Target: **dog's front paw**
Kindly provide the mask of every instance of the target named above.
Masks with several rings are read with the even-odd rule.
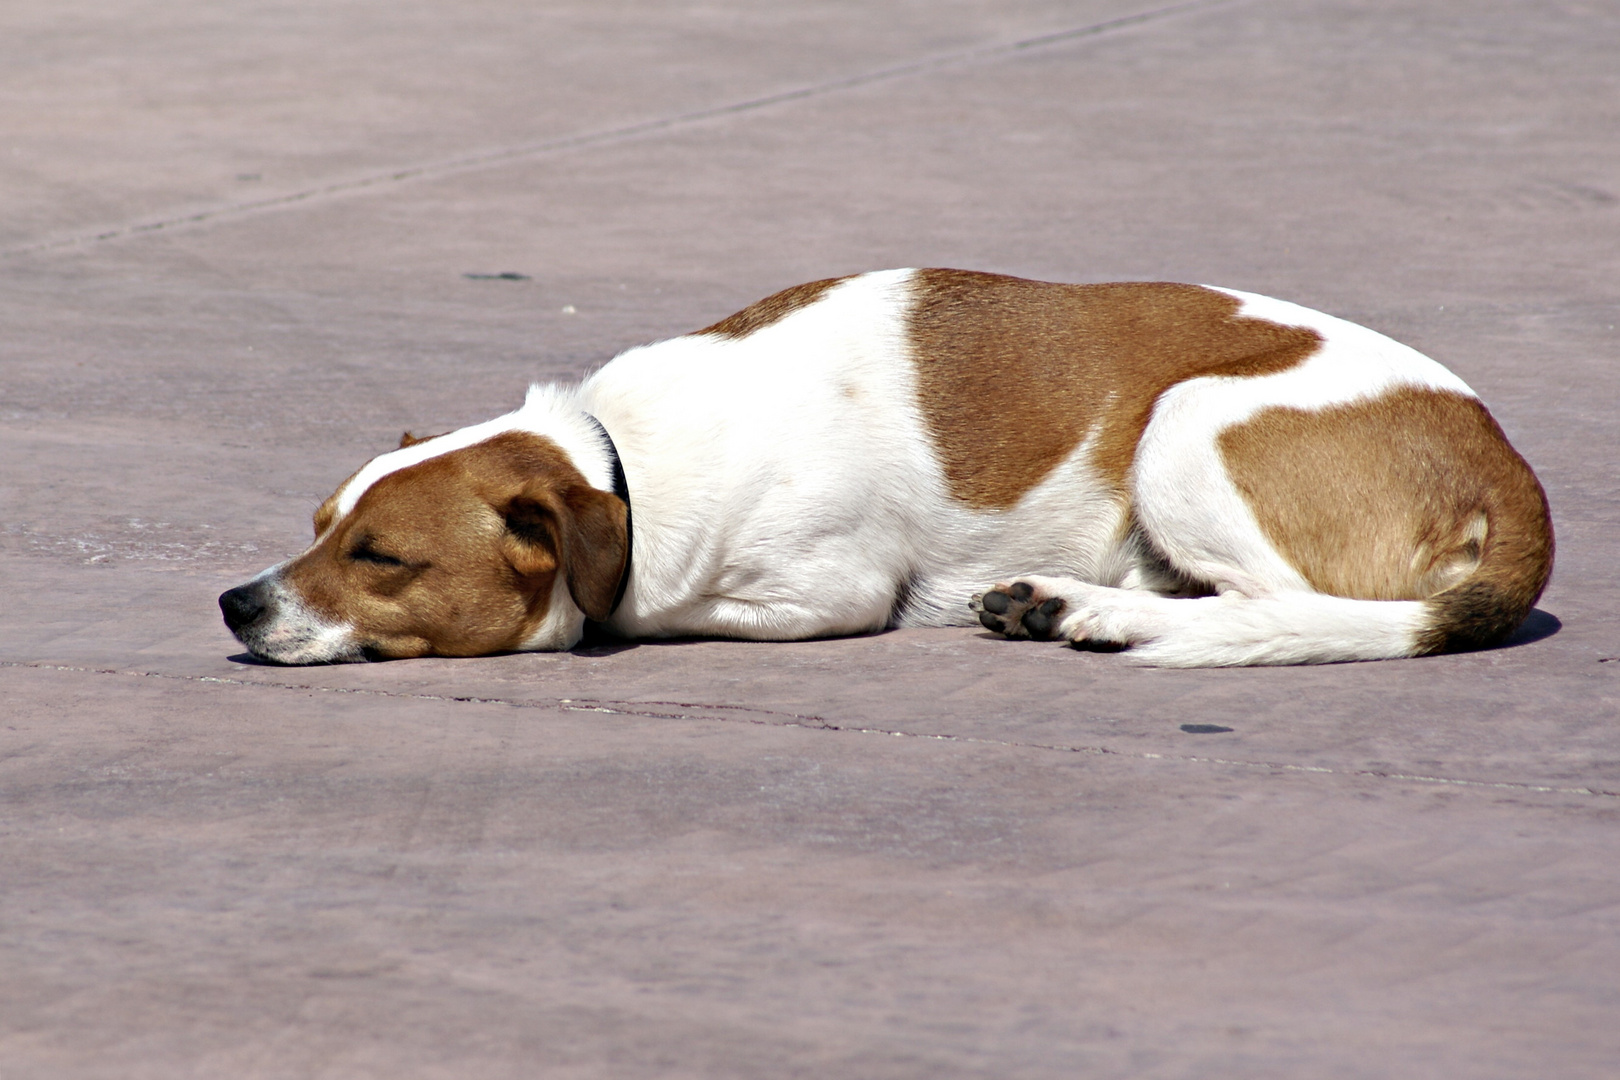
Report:
[[[1062,596],[1054,596],[1027,580],[995,585],[991,590],[972,598],[969,605],[985,628],[1011,638],[1052,639],[1066,605]]]

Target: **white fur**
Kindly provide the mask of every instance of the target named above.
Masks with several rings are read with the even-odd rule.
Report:
[[[1056,634],[1069,640],[1129,645],[1134,658],[1147,663],[1180,667],[1318,663],[1352,659],[1380,659],[1411,655],[1412,639],[1422,625],[1426,604],[1412,601],[1383,602],[1352,600],[1305,591],[1276,592],[1255,597],[1234,591],[1206,597],[1170,598],[1148,591],[1101,587],[1072,580],[1026,576],[1019,578],[1035,587],[1040,597],[1062,596],[1068,606]]]
[[[972,511],[951,497],[917,402],[915,370],[905,329],[912,270],[867,274],[829,289],[816,303],[739,340],[692,336],[627,352],[584,382],[579,403],[607,425],[624,461],[636,524],[633,576],[613,628],[628,635],[711,634],[787,639],[871,631],[890,625],[971,624],[967,600],[1013,568],[1105,577],[1122,510],[1094,477],[1084,445],[1008,512]]]
[[[564,576],[559,574],[554,582],[546,615],[528,638],[523,641],[520,648],[527,651],[559,651],[571,648],[582,639],[586,616],[573,602]]]
[[[584,382],[579,402],[607,427],[622,454],[636,526],[632,578],[613,628],[634,636],[698,633],[781,639],[862,632],[882,628],[915,556],[915,509],[942,497],[932,454],[921,439],[903,323],[908,270],[867,275],[831,288],[815,303],[740,340],[694,335],[628,351]]]

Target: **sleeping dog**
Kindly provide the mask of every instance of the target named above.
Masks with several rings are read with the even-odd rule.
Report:
[[[1128,650],[1148,663],[1182,666],[1312,663],[1412,656],[1500,642],[1520,624],[1549,580],[1554,546],[1545,496],[1535,476],[1468,385],[1433,360],[1366,328],[1286,302],[1226,289],[1163,283],[1053,284],[967,271],[905,269],[820,281],[785,290],[698,332],[625,352],[576,386],[535,386],[517,411],[427,440],[410,437],[353,473],[315,512],[313,546],[219,598],[227,625],[255,656],[289,664],[570,649],[591,621],[624,638],[700,635],[782,640],[978,622],[1001,635]]]

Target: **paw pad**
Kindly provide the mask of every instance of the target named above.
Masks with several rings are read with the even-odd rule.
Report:
[[[986,629],[1014,638],[1050,639],[1065,605],[1061,597],[1042,597],[1030,583],[1021,581],[1006,585],[998,586],[973,599],[969,607],[978,613],[979,620]]]

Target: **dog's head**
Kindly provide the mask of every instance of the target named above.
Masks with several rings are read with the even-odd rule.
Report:
[[[556,440],[529,431],[505,430],[469,443],[459,432],[431,440],[404,439],[399,449],[374,459],[348,479],[314,514],[315,541],[309,549],[219,597],[227,626],[256,657],[284,663],[315,663],[423,656],[472,656],[519,649],[567,650],[581,638],[585,618],[606,619],[627,566],[627,506],[620,498],[590,484]]]

